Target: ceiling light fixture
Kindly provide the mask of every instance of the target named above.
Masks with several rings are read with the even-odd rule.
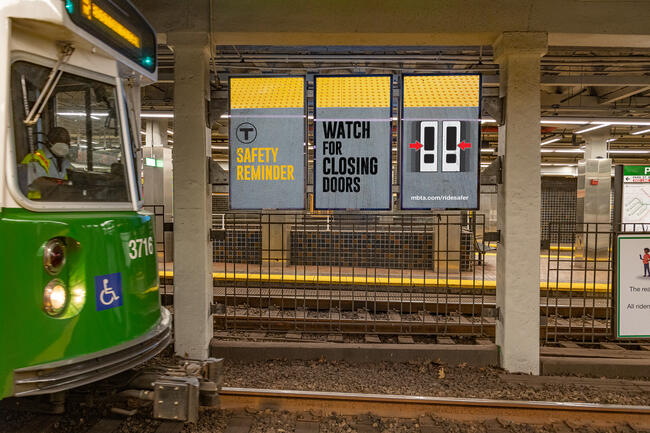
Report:
[[[605,123],[601,124],[597,124],[588,128],[575,131],[576,134],[580,134],[603,128],[611,125],[609,124],[611,123]]]

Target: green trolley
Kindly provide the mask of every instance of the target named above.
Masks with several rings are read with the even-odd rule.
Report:
[[[170,313],[160,305],[157,262],[152,216],[142,211],[139,118],[140,87],[156,80],[156,40],[154,30],[128,0],[5,0],[0,3],[0,55],[3,65],[0,75],[0,180],[0,333],[5,348],[0,355],[0,398],[54,393],[105,378],[142,363],[164,349],[171,340]]]

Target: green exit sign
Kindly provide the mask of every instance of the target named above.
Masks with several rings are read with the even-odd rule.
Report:
[[[623,174],[627,176],[650,176],[650,166],[637,165],[635,166],[624,166],[623,170]]]

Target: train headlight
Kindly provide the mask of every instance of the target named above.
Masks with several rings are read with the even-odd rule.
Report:
[[[61,270],[65,264],[66,259],[65,244],[60,238],[53,238],[48,241],[44,248],[43,263],[45,270],[52,275],[57,275]]]
[[[56,279],[49,282],[44,291],[43,298],[43,308],[46,313],[51,316],[58,316],[63,312],[67,304],[68,298],[68,293],[63,283],[60,280]]]

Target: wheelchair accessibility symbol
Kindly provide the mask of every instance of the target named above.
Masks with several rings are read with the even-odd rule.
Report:
[[[122,288],[121,273],[115,273],[106,275],[96,276],[95,279],[96,305],[96,310],[99,311],[121,306],[122,304]]]

